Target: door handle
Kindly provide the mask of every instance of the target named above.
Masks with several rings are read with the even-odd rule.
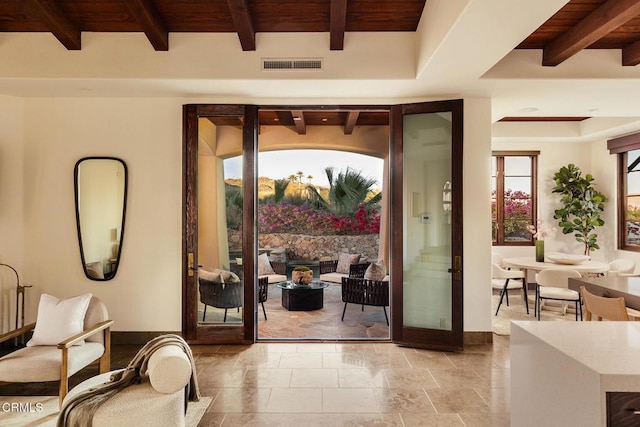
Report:
[[[449,268],[448,271],[449,273],[453,273],[454,277],[453,275],[454,280],[461,280],[462,278],[462,265],[461,256],[454,256],[454,263],[453,268]]]

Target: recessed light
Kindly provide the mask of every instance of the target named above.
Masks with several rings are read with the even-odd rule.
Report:
[[[520,109],[520,112],[534,112],[538,111],[538,108],[534,107],[528,107]]]
[[[273,121],[278,122],[279,120],[279,118],[274,118]]]
[[[294,122],[295,121],[297,121],[301,120],[301,118],[297,116],[293,117]]]
[[[321,120],[322,122],[326,122],[329,120],[326,118],[322,118]]]

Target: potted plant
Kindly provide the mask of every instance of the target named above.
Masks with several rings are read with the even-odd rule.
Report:
[[[296,266],[292,272],[292,280],[294,284],[308,285],[312,282],[313,278],[313,272],[309,267],[305,266]]]
[[[559,220],[559,224],[564,234],[574,233],[576,240],[584,244],[584,254],[589,256],[591,251],[599,249],[597,242],[597,234],[593,233],[594,229],[601,226],[605,223],[601,217],[607,197],[592,186],[594,179],[591,174],[587,174],[583,177],[579,168],[574,163],[560,168],[554,175],[555,185],[551,192],[560,194],[563,207],[554,211],[554,218]]]

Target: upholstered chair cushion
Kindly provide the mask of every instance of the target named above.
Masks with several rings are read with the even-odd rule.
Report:
[[[160,393],[171,394],[183,389],[189,382],[191,374],[191,365],[188,357],[182,349],[177,346],[172,345],[162,347],[154,352],[149,359],[148,366],[148,374],[150,382],[153,388]]]
[[[202,269],[198,269],[198,276],[205,280],[222,283],[235,282],[239,282],[240,280],[238,276],[234,273],[230,271],[219,269],[214,269],[209,271]]]
[[[84,319],[84,329],[86,330],[101,322],[105,321],[109,319],[108,311],[105,304],[100,300],[94,296],[90,301]],[[104,344],[104,333],[96,333],[87,338],[85,342],[94,342]]]
[[[100,279],[105,279],[102,262],[96,261],[98,262],[91,262],[86,264],[86,267],[87,273],[91,278]]]
[[[40,298],[37,317],[37,321],[32,338],[28,341],[27,346],[50,345],[56,345],[60,342],[81,332],[84,330],[85,317],[92,295],[86,294],[62,300],[47,294],[42,294]]]
[[[258,256],[258,275],[264,275],[275,274],[275,272],[270,262],[267,254],[265,253],[264,253]]]
[[[336,269],[336,273],[349,274],[350,265],[360,262],[360,254],[355,254],[341,253],[338,258],[338,261]]]
[[[386,270],[384,260],[380,260],[376,263],[371,263],[367,268],[364,274],[364,279],[382,281],[386,275]]]
[[[1,358],[0,369],[0,378],[7,382],[32,382],[55,381],[60,380],[60,369],[61,351],[55,346],[35,346],[22,348]],[[102,356],[105,347],[100,343],[88,342],[81,346],[74,346],[69,349],[69,377],[87,365]]]

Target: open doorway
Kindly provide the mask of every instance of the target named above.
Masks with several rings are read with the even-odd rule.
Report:
[[[388,239],[385,210],[387,205],[385,188],[389,148],[388,112],[344,110],[325,111],[260,109],[259,114],[260,128],[258,139],[257,204],[258,278],[267,278],[268,285],[257,318],[258,339],[291,339],[356,340],[365,339],[386,340],[390,338],[388,319]],[[343,295],[350,287],[376,286],[380,297],[375,304],[356,304]],[[342,284],[342,277],[357,279],[357,283]]]

